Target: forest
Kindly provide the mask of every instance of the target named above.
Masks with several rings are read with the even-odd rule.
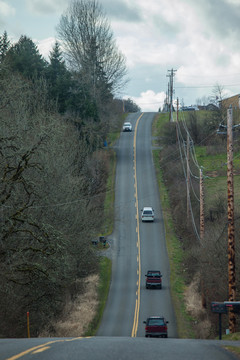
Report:
[[[58,30],[58,39],[49,55],[49,60],[43,58],[34,42],[26,35],[22,35],[17,42],[11,43],[6,30],[0,37],[0,120],[1,124],[0,147],[0,222],[1,226],[0,243],[0,321],[1,325],[0,337],[26,337],[25,321],[27,310],[31,313],[32,326],[31,335],[36,336],[52,318],[57,317],[63,309],[67,298],[74,298],[82,289],[82,280],[88,275],[98,271],[98,258],[95,250],[91,245],[91,239],[101,232],[103,208],[109,165],[109,152],[105,150],[109,134],[120,130],[122,122],[122,100],[117,96],[127,81],[126,59],[117,47],[108,21],[98,1],[77,0],[72,2],[64,15],[60,19]],[[139,111],[138,107],[129,98],[125,103],[127,111]]]

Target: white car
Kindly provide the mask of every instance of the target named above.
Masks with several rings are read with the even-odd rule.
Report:
[[[132,126],[130,122],[125,122],[123,125],[123,132],[128,132],[126,131],[131,132],[132,130]]]
[[[141,211],[141,218],[142,222],[146,221],[150,221],[153,222],[154,220],[154,209],[151,207],[144,207]]]

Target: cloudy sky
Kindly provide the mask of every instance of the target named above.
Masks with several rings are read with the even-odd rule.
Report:
[[[223,87],[226,97],[240,93],[240,0],[98,0],[104,9],[109,20],[119,49],[126,57],[130,81],[121,94],[123,98],[131,98],[141,107],[142,111],[158,111],[159,107],[162,107],[168,86],[170,69],[176,70],[174,80],[174,99],[179,98],[179,102],[189,106],[195,104],[197,99],[203,99],[212,95],[217,85]],[[56,26],[71,0],[0,0],[0,33],[6,30],[11,41],[17,41],[21,35],[27,35],[37,44],[41,53],[47,57],[50,49],[57,38]]]

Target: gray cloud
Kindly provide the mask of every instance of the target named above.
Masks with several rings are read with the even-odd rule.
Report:
[[[167,38],[170,42],[175,39],[181,29],[181,27],[178,22],[174,23],[175,24],[169,22],[161,16],[162,15],[156,14],[152,19],[153,24],[156,30],[156,34],[160,35],[163,38]]]
[[[226,0],[202,0],[196,7],[196,8],[200,15],[203,23],[203,31],[207,29],[210,36],[212,33],[220,38],[225,39],[230,36],[235,36],[238,40],[240,29],[240,3],[231,3]]]
[[[125,3],[124,0],[98,0],[99,4],[101,4],[104,10],[110,18],[115,19],[122,20],[130,22],[137,22],[141,20],[141,14],[138,7]],[[66,9],[71,2],[71,0],[26,0],[28,7],[34,12],[42,15],[52,13],[61,12]]]
[[[97,0],[101,5],[113,28],[119,48],[126,56],[129,69],[129,76],[131,80],[125,90],[126,97],[133,96],[141,102],[148,101],[154,105],[155,100],[162,101],[162,94],[166,92],[168,70],[172,68],[177,69],[175,80],[176,86],[176,96],[187,104],[194,104],[194,100],[202,96],[207,96],[211,90],[211,86],[217,82],[222,85],[226,84],[230,93],[235,94],[240,85],[239,65],[240,59],[240,0],[122,0]],[[18,14],[15,18],[10,13],[6,19],[0,15],[0,26],[4,20],[8,25],[7,30],[15,28],[17,23],[21,28],[21,32],[42,40],[42,52],[50,48],[48,42],[43,40],[54,36],[53,29],[57,24],[60,16],[70,4],[71,0],[11,0]],[[10,1],[4,0],[5,4]]]
[[[99,2],[108,15],[114,20],[121,20],[131,22],[137,22],[142,21],[142,17],[141,15],[140,8],[136,8],[136,6],[125,3],[123,0],[99,0]]]
[[[60,13],[65,9],[70,1],[71,0],[65,1],[67,0],[26,0],[26,3],[29,10],[34,13],[40,15],[47,15],[51,14]]]

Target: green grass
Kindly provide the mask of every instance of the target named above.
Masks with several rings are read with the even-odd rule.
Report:
[[[114,212],[115,190],[115,183],[116,161],[116,156],[115,152],[111,149],[109,150],[110,156],[110,164],[109,175],[107,181],[107,189],[104,204],[104,222],[102,230],[103,235],[106,236],[111,234],[113,230],[114,222]]]
[[[222,340],[235,341],[240,341],[240,333],[238,332],[235,333],[226,335],[222,335]],[[223,347],[235,354],[240,355],[240,347],[236,346],[225,346]]]
[[[104,205],[104,222],[101,232],[102,230],[102,235],[107,236],[111,234],[113,230],[114,224],[114,212],[115,190],[115,184],[116,162],[116,155],[115,151],[110,148],[108,148],[108,149],[110,156],[110,163],[109,176],[108,176],[106,188],[107,188]],[[108,134],[107,143],[108,141],[108,146],[113,146],[115,142],[119,139],[121,133],[120,129],[119,131],[112,132]],[[124,113],[122,116],[122,120],[124,121],[128,115],[128,113]]]
[[[198,162],[200,166],[203,166],[203,174],[208,177],[204,178],[205,199],[205,203],[206,211],[211,207],[215,199],[220,195],[227,200],[227,155],[225,152],[221,154],[211,155],[207,154],[207,146],[196,146],[195,150]],[[234,184],[234,196],[235,204],[239,204],[240,200],[240,182],[240,178],[239,171],[235,171],[240,168],[240,161],[239,154],[236,152],[234,162],[234,176],[233,180]]]
[[[153,156],[156,172],[159,188],[161,204],[164,219],[165,231],[165,236],[167,247],[170,265],[170,273],[171,293],[174,305],[177,320],[178,328],[178,334],[180,338],[194,338],[194,333],[191,326],[193,320],[187,313],[185,306],[184,297],[185,285],[182,268],[182,264],[184,259],[183,251],[179,242],[176,236],[172,219],[168,195],[167,190],[164,184],[162,177],[161,171],[159,165],[159,150],[153,150]]]
[[[213,173],[217,175],[220,173],[220,174],[225,173],[227,176],[227,148],[220,153],[211,155],[213,154],[208,153],[208,147],[206,146],[194,146],[196,155],[199,165],[203,167],[204,174],[205,173]],[[240,154],[239,152],[235,152],[233,158],[233,168],[237,171],[240,167]]]
[[[167,190],[162,179],[161,170],[159,164],[159,150],[153,150],[153,156],[159,185],[161,202],[164,219],[167,246],[171,271],[171,291],[178,324],[182,324],[178,328],[180,338],[190,338],[194,337],[194,332],[192,328],[192,323],[193,319],[187,313],[184,302],[184,296],[185,284],[182,266],[184,259],[184,255],[180,244],[175,234],[174,224],[173,224]],[[227,207],[227,149],[221,150],[213,145],[211,147],[201,146],[196,146],[195,151],[199,165],[203,167],[203,174],[209,176],[204,179],[205,199],[205,214],[221,194],[226,200],[226,209]],[[240,201],[240,177],[239,173],[240,163],[240,154],[235,151],[234,158],[234,188],[235,208],[239,207]],[[161,136],[162,128],[166,122],[166,114],[160,114],[153,124],[153,136]],[[240,333],[236,334],[226,335],[222,339],[231,340],[240,340]]]
[[[152,131],[152,135],[155,137],[160,135],[161,133],[162,126],[167,122],[169,121],[169,114],[167,113],[160,115],[161,117],[161,121],[158,121],[159,117],[159,115],[158,114],[155,118],[155,119],[153,123]]]
[[[96,315],[93,320],[90,324],[84,336],[95,336],[101,321],[103,314],[108,295],[110,285],[111,277],[111,270],[112,264],[111,260],[106,257],[101,257],[100,260],[99,265],[100,269],[99,276],[98,297],[99,301],[98,307],[96,313]]]
[[[167,189],[164,183],[159,161],[160,150],[153,150],[153,157],[156,173],[159,189],[161,204],[164,219],[165,235],[170,265],[170,275],[171,293],[177,320],[178,334],[180,338],[194,338],[195,336],[192,326],[193,319],[189,315],[186,310],[184,298],[184,293],[186,288],[183,269],[182,266],[184,259],[184,253],[180,243],[176,235],[172,218],[171,211]],[[169,121],[169,114],[161,114],[155,118],[153,125],[153,136],[158,136],[162,131],[164,124]]]
[[[227,168],[227,155],[226,153],[213,155],[206,154],[207,149],[205,148],[207,147],[202,147],[196,146],[195,149],[199,165],[202,166],[204,171],[211,172],[225,170],[226,172]]]
[[[237,333],[234,333],[226,335],[222,335],[222,339],[225,340],[236,341],[240,341],[240,332],[235,332]]]
[[[108,146],[113,146],[118,139],[119,139],[121,131],[122,126],[120,126],[119,130],[118,130],[108,133],[107,140]],[[128,115],[128,113],[124,113],[123,115],[122,113],[121,120],[122,118],[122,123],[124,122]]]
[[[107,299],[111,280],[112,263],[110,259],[104,256],[103,252],[100,258],[99,269],[99,277],[100,277],[98,289],[98,296],[99,304],[97,309],[96,314],[93,320],[90,324],[84,336],[95,336],[100,324]],[[107,189],[104,204],[104,223],[101,230],[101,235],[106,236],[110,235],[112,233],[114,225],[114,212],[115,190],[115,183],[116,161],[116,155],[115,151],[110,148],[107,148],[109,155],[110,160],[109,165],[109,174],[106,187]],[[115,141],[119,138],[121,132],[118,132],[109,134],[107,141],[108,141],[108,145],[113,145]],[[98,244],[97,248],[99,252],[100,251],[104,252],[109,246],[104,247],[102,244]]]
[[[116,132],[112,132],[108,134],[107,140],[108,146],[111,146],[118,140],[120,133],[119,131],[114,131]]]
[[[234,354],[238,355],[239,357],[240,353],[240,347],[230,346],[224,346],[225,349],[233,353]]]

